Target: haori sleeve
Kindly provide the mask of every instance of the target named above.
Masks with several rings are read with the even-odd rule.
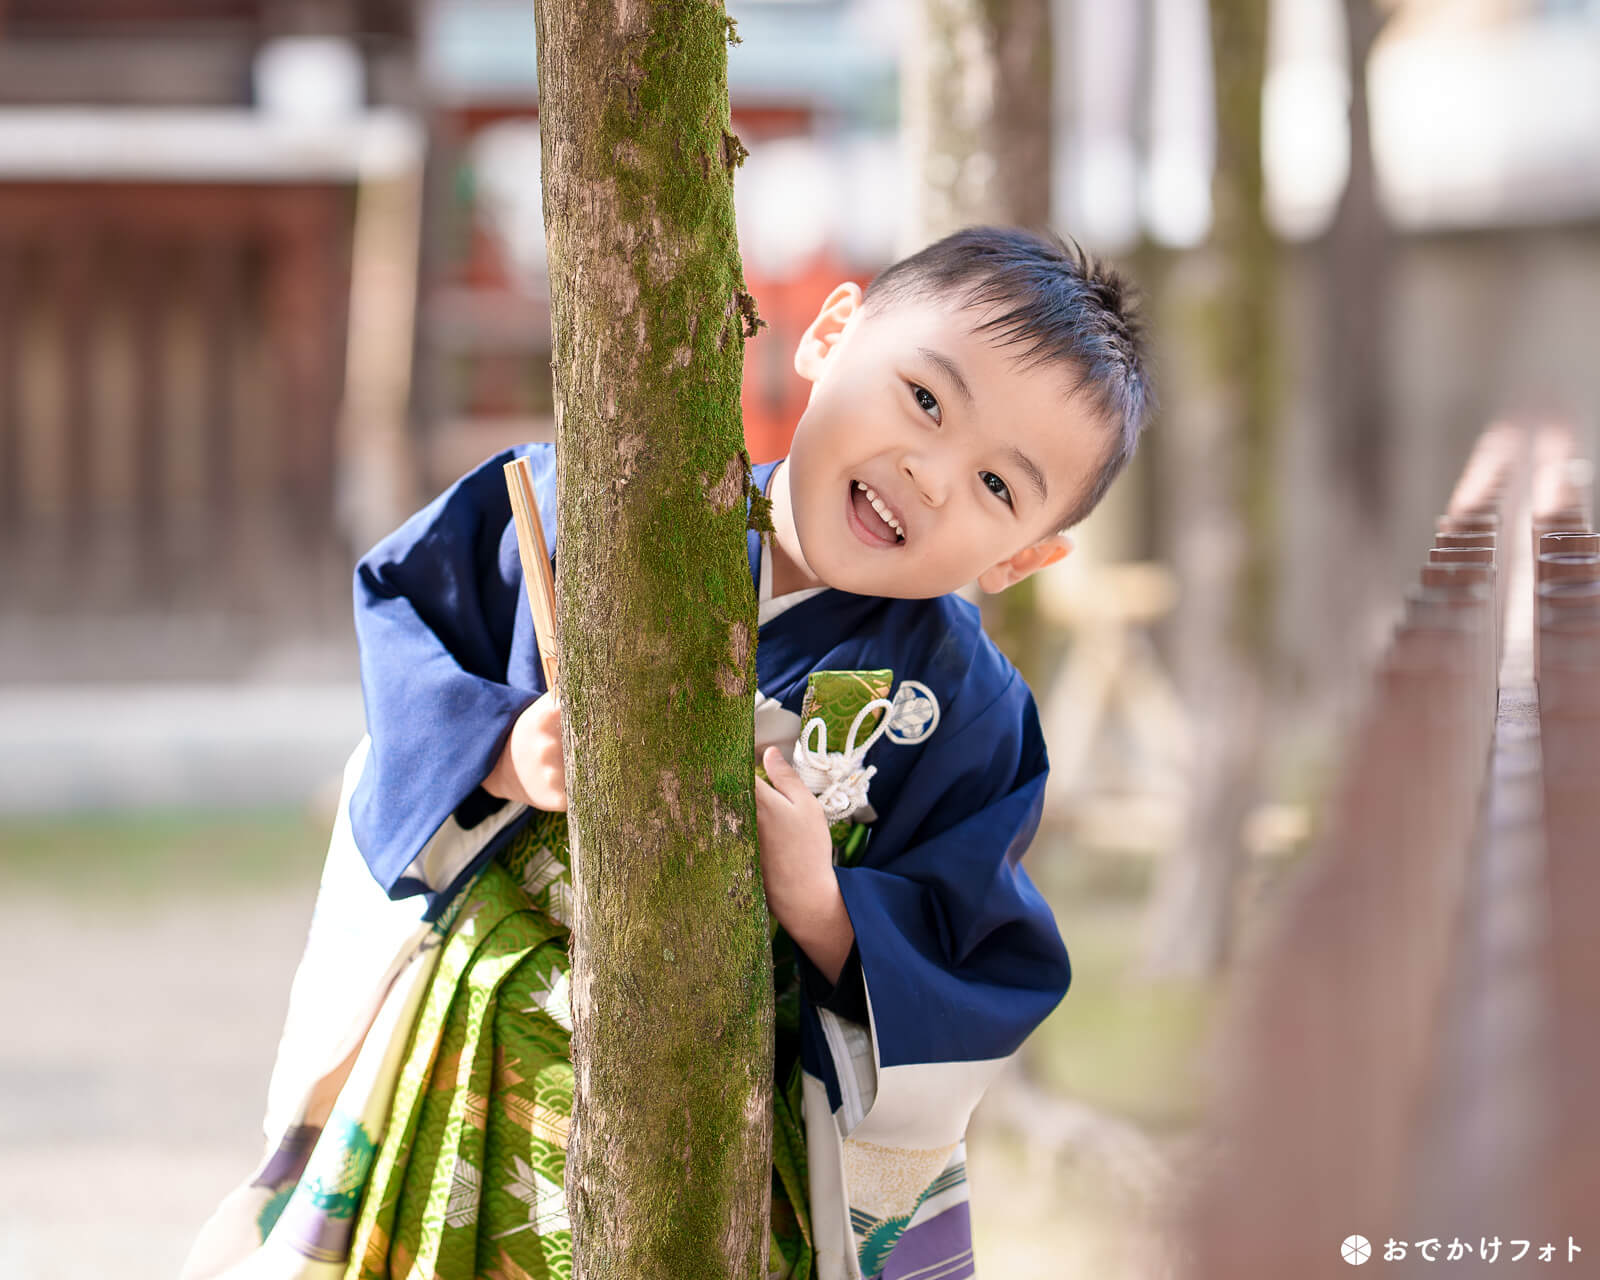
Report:
[[[927,744],[859,864],[835,869],[856,936],[868,1011],[874,1069],[869,1098],[833,1098],[844,1136],[895,1147],[935,1148],[958,1141],[987,1083],[1059,1002],[1070,983],[1070,961],[1049,907],[1020,863],[1039,825],[1048,763],[1034,702],[1025,682],[1014,671],[983,709],[960,725],[943,725]]]
[[[530,458],[548,547],[555,548],[554,449],[546,444],[504,451],[470,472],[361,558],[354,574],[354,611],[370,750],[349,806],[354,841],[375,877],[392,898],[437,889],[462,870],[463,848],[482,845],[486,827],[501,828],[516,807],[494,799],[481,790],[518,714],[544,691],[502,466],[518,455]]]
[[[869,1021],[858,945],[853,945],[836,982],[830,984],[809,960],[801,965],[801,978],[807,999],[816,1009],[823,1009],[863,1026]]]
[[[1019,863],[1038,826],[1048,765],[1036,712],[1026,686],[996,653],[979,652],[978,673],[950,702],[954,712],[967,694],[982,694],[977,714],[950,714],[918,751],[898,787],[886,786],[871,796],[880,813],[860,863],[834,869],[855,933],[867,1009],[864,1027],[814,1005],[802,1030],[804,1111],[812,1224],[821,1276],[971,1275],[972,1246],[963,1139],[972,1111],[990,1083],[1062,997],[1071,978],[1068,958],[1050,910]]]

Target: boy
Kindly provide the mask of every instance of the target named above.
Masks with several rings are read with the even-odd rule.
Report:
[[[995,592],[1064,557],[1071,545],[1061,532],[1092,508],[1131,455],[1147,412],[1148,386],[1136,323],[1119,280],[1058,242],[1014,230],[973,227],[887,268],[867,289],[838,285],[800,341],[794,366],[813,386],[787,459],[754,469],[773,506],[770,544],[750,534],[751,572],[761,598],[755,742],[769,779],[755,782],[762,873],[772,914],[794,946],[804,997],[796,1025],[803,1084],[804,1151],[809,1167],[809,1243],[820,1278],[972,1275],[962,1135],[983,1088],[1065,993],[1070,967],[1049,911],[1018,864],[1037,826],[1047,766],[1030,691],[980,629],[975,608],[949,593],[971,581]],[[498,457],[470,474],[362,560],[357,572],[357,616],[371,745],[352,759],[340,820],[375,881],[392,898],[428,892],[438,909],[529,819],[566,809],[558,708],[543,689]],[[817,672],[883,680],[847,721],[819,716]],[[554,450],[528,446],[549,545],[554,548]],[[318,928],[314,925],[273,1087],[282,1096],[298,1005],[309,1005]],[[854,820],[866,836],[836,865],[837,822]]]

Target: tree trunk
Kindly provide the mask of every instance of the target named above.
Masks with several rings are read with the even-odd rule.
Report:
[[[1170,492],[1181,598],[1175,625],[1178,679],[1195,721],[1193,787],[1183,837],[1161,868],[1150,912],[1145,968],[1153,976],[1198,976],[1214,971],[1226,956],[1233,918],[1233,888],[1241,865],[1242,823],[1257,793],[1264,716],[1262,685],[1268,665],[1275,521],[1272,422],[1277,251],[1263,214],[1260,148],[1267,0],[1210,0],[1217,103],[1217,156],[1213,187],[1214,225],[1210,242],[1177,267],[1171,282],[1173,348],[1180,353],[1169,388]]]
[[[915,208],[910,251],[970,224],[998,224],[1045,230],[1050,220],[1052,91],[1051,14],[1049,0],[922,0],[902,79],[902,116],[913,167]],[[1045,676],[1037,633],[1034,582],[1028,580],[980,601],[986,630],[1031,684]]]
[[[1350,168],[1348,181],[1324,247],[1324,285],[1330,323],[1330,439],[1336,471],[1360,521],[1380,530],[1386,513],[1386,430],[1384,361],[1386,313],[1385,297],[1392,253],[1391,237],[1378,204],[1366,81],[1367,64],[1382,22],[1371,0],[1345,0],[1344,9],[1350,64]]]
[[[732,29],[720,5],[652,0],[615,7],[537,0],[544,203],[551,284],[559,471],[557,589],[575,903],[572,967],[574,1114],[566,1182],[579,1280],[764,1276],[769,1199],[772,1053],[770,954],[754,817],[751,734],[757,613],[745,552],[750,467],[742,443],[739,397],[743,339],[756,323],[737,254],[731,183],[743,150],[729,130],[725,48]]]
[[[1050,135],[1052,79],[1050,8],[1047,0],[923,0],[905,71],[902,92],[902,115],[915,176],[914,248],[972,223],[997,223],[1044,229],[1049,223],[1051,183]]]
[[[1317,672],[1329,686],[1320,691],[1336,707],[1345,706],[1350,692],[1364,676],[1351,659],[1363,653],[1374,614],[1389,597],[1387,552],[1390,515],[1387,479],[1389,431],[1386,366],[1389,285],[1395,257],[1393,239],[1378,204],[1366,88],[1366,67],[1382,21],[1371,0],[1344,0],[1351,82],[1349,178],[1333,223],[1317,250],[1318,282],[1326,319],[1327,339],[1320,362],[1326,407],[1322,451],[1330,511],[1322,596],[1326,602]]]

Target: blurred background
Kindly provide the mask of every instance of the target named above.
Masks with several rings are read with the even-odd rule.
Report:
[[[954,0],[729,0],[742,42],[728,49],[734,127],[750,154],[736,177],[740,252],[766,328],[747,344],[742,405],[753,458],[780,457],[805,398],[793,346],[826,293],[969,221],[1045,224],[1116,260],[1143,291],[1162,404],[1133,467],[1077,536],[1077,555],[987,608],[990,626],[1036,689],[1054,762],[1047,819],[1029,863],[1056,908],[1076,969],[1073,992],[1030,1045],[1027,1067],[980,1110],[972,1151],[979,1268],[1011,1277],[1160,1275],[1154,1224],[1205,1106],[1213,1029],[1242,943],[1313,840],[1342,740],[1407,575],[1481,428],[1505,412],[1563,419],[1589,442],[1600,399],[1600,2],[1566,0],[1015,0],[1002,15]],[[348,593],[355,556],[457,475],[508,442],[554,438],[533,16],[530,0],[0,0],[0,884],[12,942],[0,981],[0,1277],[173,1275],[197,1226],[258,1156],[260,1107],[346,754],[364,731]]]

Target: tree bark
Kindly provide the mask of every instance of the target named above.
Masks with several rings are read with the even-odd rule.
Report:
[[[1173,272],[1169,317],[1177,350],[1167,417],[1176,566],[1182,591],[1174,635],[1178,680],[1195,722],[1195,767],[1183,838],[1160,868],[1148,922],[1145,968],[1150,975],[1197,977],[1215,971],[1227,954],[1233,919],[1233,889],[1241,866],[1242,826],[1257,793],[1264,716],[1262,687],[1270,661],[1275,524],[1272,408],[1277,252],[1263,210],[1260,136],[1268,0],[1210,0],[1217,106],[1217,142],[1212,237]]]
[[[651,0],[615,7],[537,0],[544,203],[550,271],[559,470],[557,588],[575,906],[572,968],[574,1111],[566,1184],[579,1280],[764,1276],[770,1184],[772,976],[754,816],[751,737],[757,611],[744,549],[749,472],[738,411],[743,339],[756,323],[737,254],[731,183],[743,150],[729,129],[725,47],[732,29],[720,5]]]

